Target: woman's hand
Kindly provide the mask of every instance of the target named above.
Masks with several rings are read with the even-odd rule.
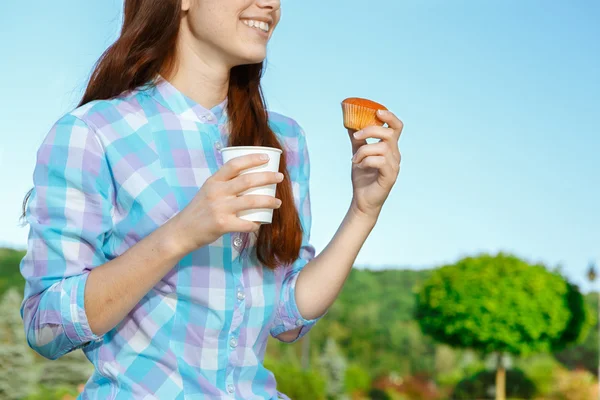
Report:
[[[353,159],[352,170],[353,196],[351,210],[359,214],[377,219],[383,205],[396,181],[400,168],[401,155],[398,146],[398,141],[403,129],[403,123],[392,113],[387,110],[382,113],[378,112],[377,117],[388,125],[387,127],[379,126],[369,126],[360,131],[348,129],[352,144]],[[367,144],[366,138],[376,138],[381,140],[376,143]]]
[[[222,168],[213,175],[209,177],[189,204],[179,213],[168,222],[177,225],[178,241],[177,246],[184,255],[190,252],[213,242],[223,235],[230,232],[258,232],[261,223],[244,220],[237,217],[237,213],[243,210],[262,208],[278,209],[281,205],[281,200],[274,197],[261,195],[251,195],[237,196],[248,189],[282,182],[284,175],[278,172],[256,172],[240,175],[241,171],[267,163],[269,159],[262,159],[260,154],[253,154],[235,158],[224,164]]]

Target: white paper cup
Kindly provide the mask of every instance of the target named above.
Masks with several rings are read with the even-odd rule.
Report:
[[[223,163],[226,163],[232,159],[238,157],[253,154],[266,154],[270,157],[268,163],[242,171],[240,175],[259,172],[279,172],[280,157],[283,152],[279,149],[270,147],[254,146],[236,146],[234,147],[227,147],[220,150],[223,157]],[[242,211],[237,214],[239,218],[250,221],[259,222],[262,224],[267,224],[272,223],[273,209],[251,209]],[[239,195],[265,195],[275,197],[276,191],[276,184],[272,184],[249,189]]]

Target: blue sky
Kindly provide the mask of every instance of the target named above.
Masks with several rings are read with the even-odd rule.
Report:
[[[455,261],[460,257],[480,252],[509,251],[530,261],[561,266],[570,279],[588,290],[584,275],[588,261],[600,262],[600,167],[597,160],[600,149],[600,24],[600,3],[594,0],[564,1],[532,0],[446,1],[282,0],[283,18],[270,45],[267,70],[263,83],[269,108],[295,118],[306,129],[312,164],[313,243],[320,252],[338,229],[351,199],[350,167],[351,147],[342,123],[340,101],[349,96],[367,97],[386,105],[406,123],[400,143],[403,158],[401,174],[376,226],[357,259],[357,265],[425,268]],[[0,137],[0,181],[4,189],[0,198],[0,244],[25,249],[28,229],[17,226],[22,198],[31,186],[36,150],[53,123],[77,104],[94,63],[119,32],[122,2],[118,0],[95,2],[30,2],[26,9],[14,0],[7,0],[0,7],[0,31],[5,40],[0,41],[0,118],[3,128]]]

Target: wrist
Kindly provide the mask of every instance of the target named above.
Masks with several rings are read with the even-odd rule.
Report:
[[[368,213],[361,210],[360,209],[353,200],[350,207],[348,212],[348,216],[351,220],[360,222],[361,223],[373,227],[376,223],[378,219],[381,210],[378,210]]]
[[[178,220],[178,215],[175,215],[161,226],[156,232],[158,235],[158,241],[162,251],[167,254],[175,258],[181,258],[187,255],[193,250],[181,235],[181,230],[179,229],[177,224]]]

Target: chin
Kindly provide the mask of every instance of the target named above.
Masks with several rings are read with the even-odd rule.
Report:
[[[256,64],[261,63],[265,60],[266,56],[266,52],[256,52],[252,54],[245,54],[240,56],[237,65]]]

